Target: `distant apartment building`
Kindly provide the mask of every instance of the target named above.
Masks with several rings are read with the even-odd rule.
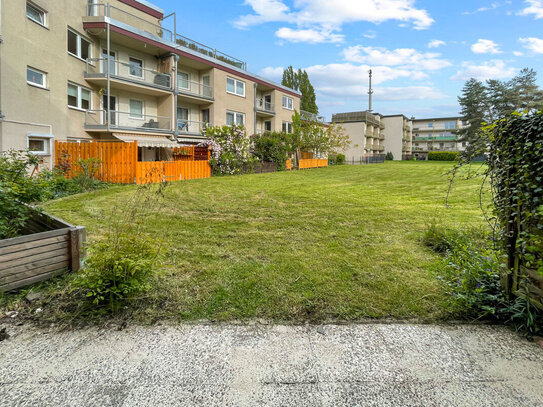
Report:
[[[341,125],[350,139],[351,143],[350,147],[341,153],[345,154],[347,163],[359,163],[368,158],[372,157],[379,156],[385,153],[385,124],[382,119],[381,115],[371,113],[367,111],[361,111],[359,112],[337,113],[332,116],[332,123]]]
[[[0,150],[28,148],[36,154],[42,155],[46,164],[53,164],[53,140],[80,142],[95,140],[130,142],[137,140],[142,161],[165,160],[177,143],[192,144],[202,141],[201,131],[210,125],[243,124],[251,134],[266,131],[292,131],[292,116],[295,110],[300,110],[300,93],[269,80],[249,73],[245,62],[182,36],[164,27],[164,10],[144,0],[0,0]]]
[[[394,160],[405,160],[411,158],[412,150],[412,123],[405,115],[400,114],[398,115],[391,115],[383,116],[382,119],[386,129],[385,146],[385,153],[392,153]]]
[[[413,156],[419,159],[426,159],[430,151],[454,151],[461,152],[465,150],[466,146],[466,142],[459,141],[459,136],[453,133],[463,128],[464,124],[461,117],[441,117],[439,118],[417,119],[412,119],[413,137],[413,149],[412,147]]]

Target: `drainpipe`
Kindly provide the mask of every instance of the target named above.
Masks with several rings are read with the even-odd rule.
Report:
[[[256,134],[257,132],[257,85],[258,84],[254,83],[254,133],[252,134]]]
[[[175,54],[170,54],[173,55],[174,61],[173,79],[174,83],[173,89],[174,101],[174,113],[173,117],[174,121],[174,138],[177,143],[179,136],[179,130],[177,114],[178,106],[178,95],[179,93],[177,77],[178,63],[180,59],[179,55]]]
[[[106,60],[107,74],[107,98],[106,96],[107,104],[107,130],[109,134],[111,131],[111,77],[110,68],[111,48],[110,27],[109,18],[108,18],[107,29],[107,56]],[[110,16],[110,5],[108,2],[107,9],[107,13],[108,17]]]

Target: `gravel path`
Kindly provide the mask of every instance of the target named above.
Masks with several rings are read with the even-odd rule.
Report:
[[[122,331],[93,329],[60,333],[46,332],[27,327],[7,328],[12,337],[0,343],[0,406],[139,406],[400,406],[543,407],[543,349],[505,328],[484,326],[370,325],[287,326],[185,325],[177,326],[131,327]]]

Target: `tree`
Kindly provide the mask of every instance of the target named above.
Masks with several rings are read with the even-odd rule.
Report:
[[[525,68],[510,82],[510,86],[513,91],[513,97],[515,108],[517,109],[530,111],[543,109],[543,92],[536,83],[537,79],[537,74],[533,69]]]
[[[468,123],[468,126],[462,129],[457,131],[457,133],[462,141],[467,141],[471,147],[477,144],[479,130],[482,124],[487,118],[487,94],[486,89],[482,82],[481,82],[473,78],[467,81],[462,90],[462,96],[458,97],[458,100],[461,107],[461,112],[464,121]]]
[[[301,102],[301,110],[316,114],[318,114],[318,107],[316,103],[316,96],[314,88],[311,83],[308,75],[306,71],[299,69],[295,72],[294,67],[290,66],[284,70],[283,74],[282,85],[301,92],[302,93]]]

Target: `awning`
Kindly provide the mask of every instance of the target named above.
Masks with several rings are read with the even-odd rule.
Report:
[[[170,148],[179,147],[178,143],[169,139],[168,137],[164,136],[153,136],[133,134],[125,134],[115,133],[114,136],[118,139],[124,142],[132,142],[137,141],[138,147],[159,147]]]

